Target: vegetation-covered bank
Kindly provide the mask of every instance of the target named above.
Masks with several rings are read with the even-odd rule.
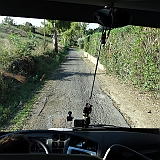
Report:
[[[46,37],[46,45],[44,51],[43,37],[38,34],[34,34],[31,32],[27,32],[22,35],[24,32],[11,26],[0,26],[4,29],[0,33],[0,40],[2,43],[1,47],[0,62],[0,122],[0,126],[3,128],[8,127],[6,126],[14,124],[13,130],[20,129],[29,113],[36,98],[36,91],[41,89],[45,83],[48,75],[64,60],[66,53],[66,48],[61,47],[58,54],[54,53],[52,46],[53,46],[51,37]],[[8,30],[12,32],[8,34]],[[12,30],[8,28],[12,28]]]
[[[156,98],[160,98],[160,30],[153,28],[138,27],[132,26],[127,26],[122,28],[112,30],[110,36],[109,40],[103,48],[101,53],[100,62],[106,67],[106,71],[108,74],[112,74],[116,75],[122,79],[126,82],[131,83],[142,90],[151,92]],[[101,34],[100,32],[92,34],[86,37],[84,43],[84,49],[92,55],[97,56]]]
[[[12,127],[8,130],[19,130],[23,125],[25,121],[29,114],[30,110],[35,102],[37,90],[41,90],[45,83],[45,79],[47,79],[47,75],[57,67],[63,60],[66,54],[66,51],[67,46],[73,46],[77,45],[77,39],[84,36],[87,24],[83,23],[65,21],[55,20],[49,20],[42,22],[43,27],[37,27],[33,26],[30,22],[27,22],[23,25],[17,25],[11,17],[5,17],[0,26],[0,40],[1,44],[0,49],[0,116],[0,123],[1,129],[7,128],[8,125]],[[65,47],[60,47],[60,42]]]

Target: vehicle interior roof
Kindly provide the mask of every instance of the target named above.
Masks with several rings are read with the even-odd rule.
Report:
[[[95,23],[94,19],[93,18],[93,13],[98,10],[104,8],[104,6],[108,6],[112,4],[113,1],[113,7],[124,9],[130,13],[132,17],[132,20],[131,25],[136,25],[140,26],[153,27],[159,28],[160,26],[160,1],[158,0],[45,0],[41,1],[29,0],[28,1],[24,0],[19,1],[19,0],[10,1],[6,0],[2,0],[0,3],[0,14],[6,16],[26,17],[31,18],[51,19],[58,20],[75,21],[80,22],[84,22]]]

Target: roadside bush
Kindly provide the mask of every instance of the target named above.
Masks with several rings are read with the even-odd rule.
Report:
[[[30,32],[35,33],[36,28],[30,23],[28,22],[26,22],[25,25],[20,25],[18,26],[20,29],[25,31],[26,32]]]
[[[35,100],[36,91],[40,89],[44,84],[48,74],[60,64],[63,60],[66,54],[65,48],[61,48],[58,55],[53,51],[52,46],[53,46],[51,37],[46,37],[47,47],[44,52],[44,47],[42,44],[44,43],[43,36],[36,34],[36,35],[30,32],[27,33],[27,36],[23,36],[23,37],[19,34],[14,32],[8,36],[9,32],[7,27],[7,33],[2,37],[1,35],[1,40],[3,41],[3,45],[1,46],[0,63],[0,116],[1,114],[0,121],[0,128],[1,130],[8,125],[12,124],[17,127],[16,123],[19,124],[17,128],[12,129],[14,130],[19,129],[25,121],[25,119],[28,115],[30,109]],[[14,77],[25,78],[25,81],[21,81]],[[1,26],[4,30],[2,33],[6,32],[6,27]],[[15,28],[16,32],[18,30]]]
[[[85,44],[84,42],[85,46],[84,47],[85,51],[89,52],[91,55],[96,57],[98,54],[99,47],[100,43],[100,33],[95,33],[91,35],[90,35],[85,38]]]
[[[66,54],[66,50],[65,49],[61,49],[58,55],[52,50],[48,50],[42,54],[40,55],[34,55],[21,57],[20,59],[16,59],[13,63],[17,63],[15,64],[20,68],[14,68],[13,73],[17,72],[18,74],[25,75],[26,77],[26,82],[22,83],[20,83],[12,78],[3,76],[0,73],[0,88],[1,86],[0,95],[0,128],[7,126],[7,124],[18,123],[20,122],[21,126],[25,122],[25,118],[26,118],[29,112],[29,110],[32,106],[31,101],[35,102],[34,101],[36,90],[43,86],[44,82],[47,77],[47,75],[61,63],[64,59]],[[20,115],[23,117],[16,119],[15,117],[25,110],[28,112],[23,115]],[[18,129],[20,128],[15,128]]]
[[[10,38],[8,38],[11,44],[13,45],[14,51],[17,54],[25,56],[27,55],[31,55],[32,51],[33,50],[34,50],[37,44],[35,37],[31,32],[28,32],[25,42],[23,39],[20,39],[22,38],[18,35],[16,35],[12,33],[9,37]]]
[[[84,48],[84,39],[86,38],[82,37],[84,38],[80,38],[77,40],[78,46],[81,50],[82,49]]]
[[[101,58],[100,56],[100,61],[106,68],[107,73],[114,74],[126,81],[132,82],[136,86],[148,91],[152,91],[158,93],[160,92],[160,35],[160,29],[142,27],[130,26],[125,27],[112,30],[108,41],[104,47],[102,47]],[[99,44],[99,40],[101,36],[101,32],[90,36],[90,40],[86,43],[84,49],[92,55],[95,56],[97,52]]]
[[[90,35],[89,35],[85,37],[84,42],[84,50],[87,52],[89,50],[90,40]]]

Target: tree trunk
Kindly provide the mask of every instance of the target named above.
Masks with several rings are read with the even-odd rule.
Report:
[[[46,32],[45,25],[46,27],[45,22],[45,18],[44,21],[44,52],[46,48]]]
[[[58,44],[57,35],[56,24],[54,20],[53,28],[54,26],[53,31],[53,47],[55,51],[55,53],[58,53]]]

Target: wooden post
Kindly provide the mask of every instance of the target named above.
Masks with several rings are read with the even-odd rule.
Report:
[[[56,20],[54,20],[53,27],[53,31],[54,45],[54,49],[57,54],[58,52],[58,46],[57,33],[56,24]]]
[[[45,18],[44,20],[44,52],[46,48],[46,31]]]

